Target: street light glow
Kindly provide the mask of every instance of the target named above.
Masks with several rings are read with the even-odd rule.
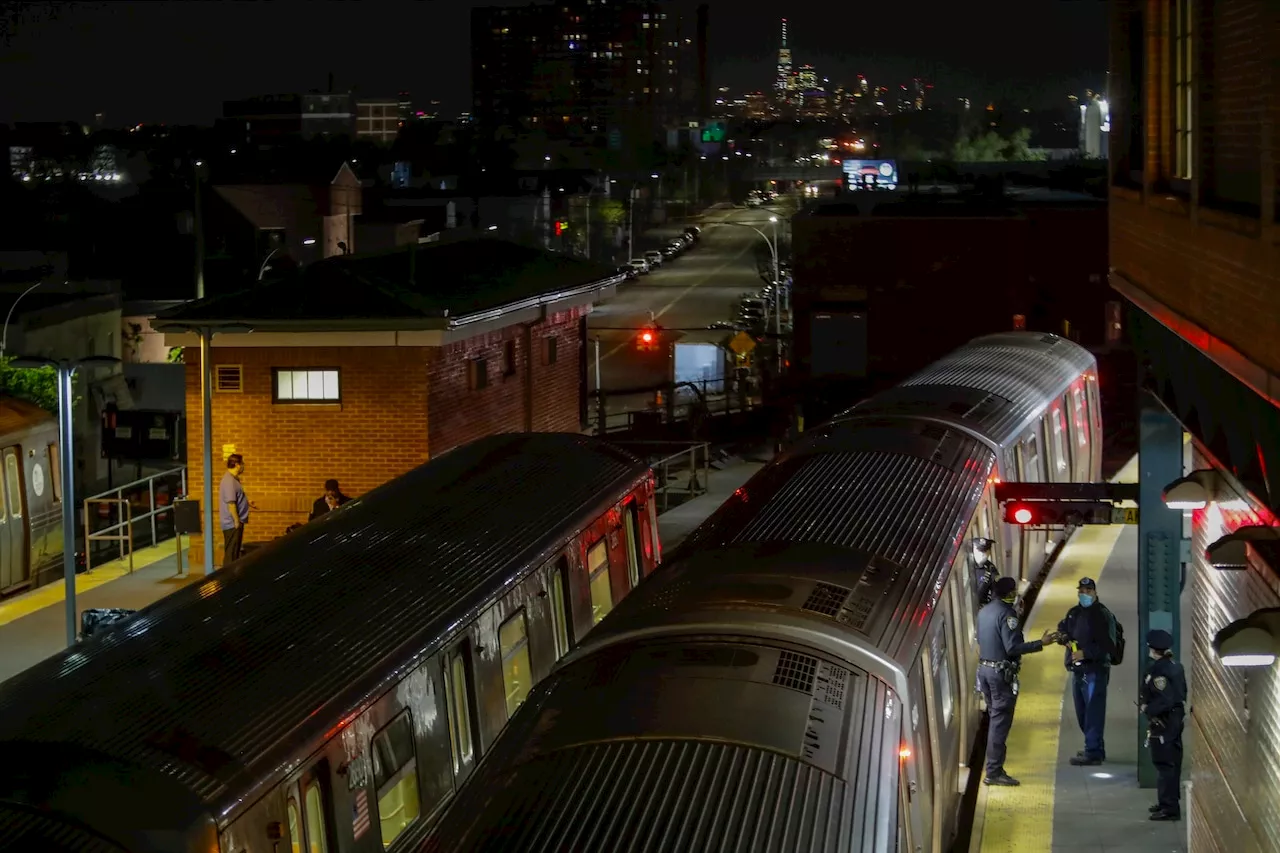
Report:
[[[303,240],[303,244],[308,246],[312,245],[316,243],[316,238],[307,238]]]

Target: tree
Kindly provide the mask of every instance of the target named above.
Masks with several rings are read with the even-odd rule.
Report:
[[[610,229],[616,229],[624,224],[626,211],[625,205],[622,201],[611,199],[603,199],[598,202],[596,219]]]
[[[12,358],[0,358],[0,395],[10,396],[27,401],[56,415],[58,411],[57,372],[54,367],[28,368],[16,368],[11,365]]]
[[[1043,153],[1032,151],[1029,145],[1031,131],[1027,128],[1020,128],[1006,138],[993,131],[964,136],[954,144],[951,158],[957,162],[1023,162],[1043,159]]]

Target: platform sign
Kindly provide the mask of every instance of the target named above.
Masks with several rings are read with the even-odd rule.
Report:
[[[1139,508],[1135,507],[1114,507],[1111,512],[1111,524],[1117,524],[1134,525],[1138,524],[1140,515]]]
[[[754,338],[744,331],[739,331],[730,341],[728,345],[731,350],[740,357],[744,357],[752,351],[756,346],[756,342]]]

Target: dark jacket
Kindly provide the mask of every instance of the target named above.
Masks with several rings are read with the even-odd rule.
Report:
[[[309,521],[314,520],[330,512],[331,510],[324,496],[322,496],[313,503],[313,508],[309,517]],[[337,502],[340,507],[351,499],[343,493],[339,492]]]
[[[1167,655],[1151,662],[1149,670],[1141,689],[1142,703],[1146,705],[1145,712],[1152,725],[1152,734],[1173,738],[1180,736],[1184,724],[1187,689],[1184,668],[1171,657]]]
[[[1083,659],[1077,666],[1071,659],[1072,651],[1070,643],[1066,645],[1065,666],[1070,671],[1094,672],[1111,667],[1116,640],[1116,618],[1099,600],[1089,607],[1078,605],[1071,608],[1058,626],[1058,631],[1066,635],[1083,653]]]
[[[997,598],[984,606],[978,614],[977,627],[980,659],[995,662],[1018,661],[1022,655],[1041,651],[1043,644],[1039,639],[1027,641],[1024,636],[1019,618],[1013,606]]]

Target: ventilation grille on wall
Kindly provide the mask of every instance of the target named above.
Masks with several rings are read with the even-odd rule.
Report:
[[[851,591],[847,588],[827,583],[817,583],[801,607],[802,610],[813,612],[833,618],[837,618]]]
[[[798,691],[807,695],[812,693],[816,673],[817,659],[812,657],[783,650],[780,655],[773,679],[774,684]]]
[[[214,388],[220,392],[242,392],[242,365],[216,365],[214,371]]]

